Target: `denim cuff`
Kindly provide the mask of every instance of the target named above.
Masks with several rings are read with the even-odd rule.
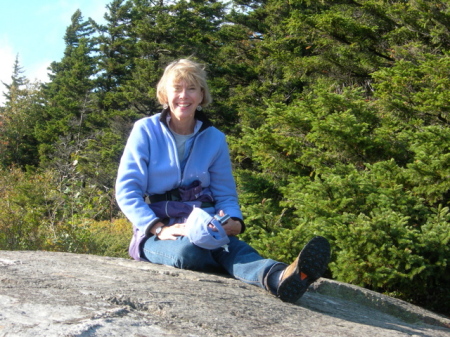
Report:
[[[265,277],[264,276],[263,284],[266,290],[270,292],[275,295],[277,295],[278,286],[279,282],[279,277],[283,270],[287,268],[287,264],[279,262],[279,263],[274,264],[268,271]]]

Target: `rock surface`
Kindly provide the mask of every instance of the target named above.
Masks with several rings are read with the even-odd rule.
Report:
[[[324,279],[313,284],[305,295],[295,304],[284,303],[260,289],[225,276],[188,271],[125,259],[63,253],[20,251],[0,251],[0,336],[84,336],[154,336],[358,336],[450,336],[450,320],[404,302],[357,287]]]

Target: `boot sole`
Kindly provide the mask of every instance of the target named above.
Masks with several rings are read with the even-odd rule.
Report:
[[[280,284],[277,291],[277,295],[283,302],[295,303],[306,291],[310,284],[314,282],[323,275],[327,268],[330,257],[330,246],[328,241],[324,237],[317,236],[308,242],[300,253],[297,259],[297,265],[293,273],[283,280]],[[308,275],[303,281],[300,276],[301,274]]]

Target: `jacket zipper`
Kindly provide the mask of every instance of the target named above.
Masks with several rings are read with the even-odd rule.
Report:
[[[187,158],[185,167],[182,171],[181,166],[180,159],[178,158],[176,146],[176,142],[168,125],[164,122],[162,122],[162,123],[166,129],[166,130],[169,134],[170,138],[172,141],[172,145],[174,148],[176,156],[176,160],[177,166],[179,170],[179,175],[178,186],[176,187],[180,187],[184,179],[184,172],[190,160],[193,149],[197,141],[197,137],[208,129],[211,125],[207,125],[206,127],[202,126],[198,132],[194,135],[194,139]],[[204,123],[206,122],[201,121]]]
[[[181,167],[179,163],[179,165],[181,176],[181,180],[178,186],[179,188],[184,180],[184,172],[189,163],[191,159],[191,155],[194,149],[195,144],[196,146],[197,139],[206,129],[203,130],[199,130],[197,134],[194,135],[194,138],[192,142],[186,162],[186,163],[183,170],[181,170]]]

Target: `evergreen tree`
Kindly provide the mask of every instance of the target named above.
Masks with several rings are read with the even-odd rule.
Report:
[[[102,110],[119,110],[127,107],[125,98],[120,94],[121,86],[131,79],[135,67],[134,63],[136,55],[136,46],[137,40],[133,31],[132,26],[133,20],[132,5],[131,1],[115,0],[106,6],[108,11],[104,16],[107,24],[99,25],[91,21],[97,32],[96,43],[98,47],[98,54],[97,69],[98,75],[96,83],[100,106]]]
[[[172,61],[180,58],[194,56],[198,61],[208,64],[214,54],[214,39],[213,34],[220,24],[224,5],[217,1],[181,1],[175,2],[167,1],[133,0],[133,29],[137,42],[136,46],[138,52],[135,62],[136,67],[133,73],[133,79],[123,86],[123,92],[131,106],[140,114],[151,114],[161,109],[156,100],[156,85],[159,80],[166,65]]]
[[[48,160],[50,155],[54,158],[67,158],[72,152],[81,147],[85,139],[97,126],[102,124],[102,120],[96,114],[95,106],[92,101],[92,92],[94,88],[95,60],[93,54],[94,46],[90,37],[93,32],[91,24],[83,19],[81,12],[77,10],[71,18],[72,23],[67,29],[64,39],[66,44],[64,56],[60,62],[53,62],[49,69],[51,73],[49,74],[50,82],[43,88],[47,104],[43,107],[42,116],[39,126],[36,131],[36,135],[41,143],[40,151],[43,161]],[[57,142],[67,150],[65,154],[55,152]]]
[[[36,120],[35,109],[39,101],[38,91],[39,87],[39,83],[30,83],[26,77],[22,75],[24,71],[20,65],[18,55],[13,66],[13,70],[10,84],[3,83],[7,90],[3,93],[6,99],[5,106],[2,108],[0,118],[0,166],[8,167],[14,165],[23,168],[28,165],[36,165],[38,162],[37,149],[37,142],[34,136],[34,127]]]
[[[9,84],[2,82],[8,92],[3,92],[3,95],[6,99],[8,103],[14,100],[19,97],[21,93],[20,89],[27,84],[27,80],[25,76],[21,76],[24,72],[23,68],[20,65],[19,61],[19,57],[17,54],[13,67],[13,71],[11,77],[11,83]]]
[[[77,171],[93,185],[102,186],[106,189],[107,196],[113,203],[113,188],[117,167],[131,124],[137,117],[122,92],[122,86],[132,78],[132,73],[135,67],[136,43],[132,29],[132,20],[133,16],[131,3],[120,0],[114,0],[107,7],[107,12],[104,17],[107,23],[103,25],[99,25],[92,20],[88,20],[97,33],[92,39],[96,47],[95,60],[95,76],[93,95],[97,107],[95,114],[98,126],[85,143],[83,150],[78,152],[73,156],[77,163]]]
[[[247,86],[247,90],[261,89],[267,99],[246,100],[249,108],[241,111],[242,138],[231,138],[232,153],[238,164],[237,178],[247,219],[256,227],[244,234],[255,246],[276,258],[290,260],[301,247],[298,243],[315,234],[326,235],[334,244],[334,262],[329,266],[336,279],[395,294],[416,303],[428,302],[428,306],[440,311],[439,297],[449,299],[447,264],[450,257],[447,206],[449,201],[448,166],[448,73],[448,9],[448,1],[405,1],[315,2],[244,2],[253,8],[249,13],[236,13],[239,23],[258,31],[259,41],[254,42],[255,67],[264,59],[259,56],[259,49],[278,60],[269,68],[273,77],[263,75]],[[267,90],[269,83],[281,83],[291,78],[302,78],[303,85],[297,87],[286,101],[282,89]],[[277,11],[286,15],[280,18],[284,27],[270,27],[271,12]],[[298,49],[280,48],[279,52],[274,47],[296,38]],[[426,284],[431,284],[439,295],[431,297]],[[279,31],[290,33],[275,36]]]

